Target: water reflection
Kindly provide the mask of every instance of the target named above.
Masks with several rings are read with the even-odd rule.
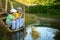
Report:
[[[27,34],[25,38],[23,39],[26,40],[36,40],[34,39],[39,40],[56,40],[53,38],[58,31],[59,30],[47,27],[34,27],[34,31],[35,29],[36,33],[38,33],[39,36],[33,34],[35,34],[34,32],[32,32],[32,28],[32,27],[27,27],[26,30]],[[31,32],[33,33],[32,35]],[[35,36],[35,37],[34,38],[34,36]],[[36,39],[36,37],[37,37],[37,38]]]

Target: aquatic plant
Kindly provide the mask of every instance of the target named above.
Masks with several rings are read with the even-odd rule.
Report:
[[[24,37],[26,37],[27,33],[28,32],[24,31]]]
[[[35,27],[32,27],[32,31],[31,34],[34,40],[36,40],[40,37],[40,33],[35,30]]]

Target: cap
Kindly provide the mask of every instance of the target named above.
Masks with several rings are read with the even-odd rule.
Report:
[[[11,9],[10,12],[12,13],[13,12],[17,12],[17,10],[15,9]]]

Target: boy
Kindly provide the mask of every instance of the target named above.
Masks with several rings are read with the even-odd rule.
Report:
[[[18,8],[17,9],[17,13],[15,13],[15,17],[18,19],[15,21],[20,23],[17,23],[17,26],[20,26],[16,28],[18,29],[24,25],[24,20],[25,19],[21,18],[23,14],[22,12],[22,8],[20,7]]]
[[[8,14],[7,19],[6,17],[6,21],[7,25],[11,27],[12,25],[12,30],[15,30],[16,28],[16,21],[14,20],[18,19],[14,17],[16,16],[14,16],[17,11],[18,10],[12,9],[10,10],[11,14]]]

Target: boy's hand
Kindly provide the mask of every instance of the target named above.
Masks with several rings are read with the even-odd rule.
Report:
[[[15,18],[11,20],[16,20],[16,18]]]
[[[18,19],[16,18],[12,19],[14,20]]]

